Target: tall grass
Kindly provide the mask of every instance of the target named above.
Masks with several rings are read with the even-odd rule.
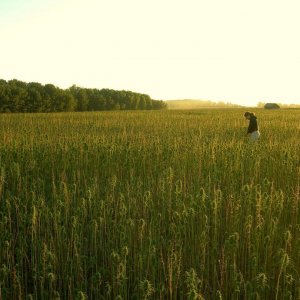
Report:
[[[0,115],[0,299],[261,299],[300,299],[300,214],[299,210],[300,168],[299,110],[281,111],[258,111],[262,134],[261,142],[250,145],[245,136],[247,122],[242,118],[243,110],[231,110],[77,113]]]

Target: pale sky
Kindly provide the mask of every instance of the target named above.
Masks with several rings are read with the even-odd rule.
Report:
[[[148,94],[155,99],[207,99],[255,106],[258,101],[269,102],[294,103],[300,104],[300,41],[299,37],[300,21],[300,0],[121,0],[0,0],[0,78],[5,80],[16,79],[28,82],[52,83],[62,88],[67,88],[74,84],[84,87],[122,89]]]

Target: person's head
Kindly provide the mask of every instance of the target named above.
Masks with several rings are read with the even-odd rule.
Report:
[[[253,113],[248,111],[244,113],[244,117],[248,120],[250,120],[250,118],[256,114]]]

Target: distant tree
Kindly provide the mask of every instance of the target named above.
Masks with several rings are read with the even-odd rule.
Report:
[[[148,110],[152,109],[152,105],[153,107],[152,102],[152,101],[150,97],[148,95],[144,95],[144,97],[146,104],[146,109]]]
[[[41,112],[45,111],[45,98],[43,94],[43,89],[42,85],[38,83],[32,82],[27,85],[27,89],[28,95],[26,103],[26,110],[29,112]]]
[[[77,96],[77,110],[80,111],[87,111],[88,109],[89,103],[89,99],[88,99],[86,91],[84,89],[80,89]]]
[[[10,90],[8,85],[5,80],[1,80],[0,85],[0,112],[11,112],[10,94]]]
[[[64,111],[70,111],[68,112],[75,111],[77,107],[77,101],[69,91],[64,91],[63,95],[62,95],[64,103],[65,103]]]
[[[140,106],[140,100],[141,100],[139,96],[138,95],[134,95],[133,98],[133,108],[131,109],[138,110]]]
[[[134,97],[131,93],[127,93],[126,97],[125,108],[126,110],[135,109],[134,101]]]
[[[66,110],[65,98],[64,91],[60,89],[57,89],[55,95],[52,99],[51,104],[51,110],[55,112],[62,112]]]
[[[144,110],[146,109],[146,100],[142,95],[140,98],[139,105],[139,109]]]
[[[50,99],[54,99],[57,93],[58,89],[59,88],[57,88],[52,84],[46,84],[44,87],[44,93],[49,96]]]
[[[80,111],[87,111],[89,106],[89,98],[88,100],[86,89],[78,87],[75,85],[73,85],[73,86],[69,88],[69,91],[76,100],[77,104],[77,110]]]
[[[165,102],[161,100],[153,100],[153,109],[159,110],[160,109],[166,109],[167,107],[167,106],[166,102]]]
[[[87,90],[87,98],[89,99],[89,103],[88,110],[91,111],[95,111],[104,110],[105,106],[105,100],[103,96],[101,95],[99,90],[95,89],[89,89],[91,90]]]
[[[278,109],[281,107],[276,103],[266,103],[264,106],[265,109]]]

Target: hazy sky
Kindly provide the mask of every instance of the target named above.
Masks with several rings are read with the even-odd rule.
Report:
[[[172,99],[189,98],[227,101],[248,105],[254,105],[259,101],[269,101],[291,103],[300,103],[300,41],[299,37],[300,17],[300,0],[124,0],[0,0],[0,78],[8,80],[14,78],[29,82],[52,83],[64,89],[74,84],[82,87],[124,89],[148,94],[155,99]]]

